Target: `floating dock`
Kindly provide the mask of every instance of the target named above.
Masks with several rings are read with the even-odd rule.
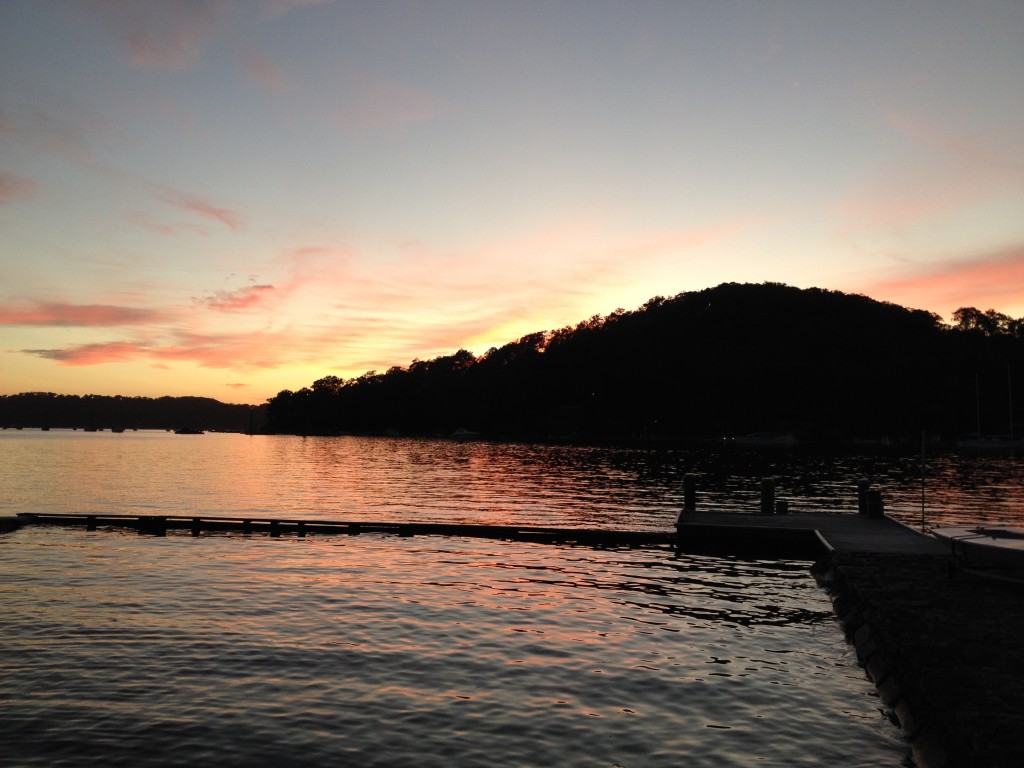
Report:
[[[12,519],[16,524],[72,526],[94,530],[101,527],[136,529],[143,533],[160,534],[169,531],[227,531],[281,535],[358,535],[364,533],[392,534],[401,536],[436,535],[561,543],[636,546],[667,543],[687,551],[774,559],[785,558],[817,560],[832,553],[863,552],[943,555],[947,549],[932,537],[921,534],[887,517],[874,518],[848,514],[803,514],[763,515],[740,513],[685,512],[679,516],[675,532],[418,522],[361,521],[245,516],[225,516],[23,513]]]
[[[400,536],[443,535],[595,546],[668,546],[686,552],[768,559],[813,560],[816,579],[832,595],[835,611],[870,680],[876,685],[886,714],[906,732],[917,768],[999,767],[1024,765],[1024,641],[1024,582],[992,577],[962,568],[947,546],[882,514],[763,514],[684,511],[671,532],[430,523],[405,523],[241,517],[21,513],[15,518],[0,518],[0,532],[26,525],[76,526],[91,530],[114,527],[135,529],[145,535],[164,535],[169,531],[231,531],[279,536],[387,534]]]

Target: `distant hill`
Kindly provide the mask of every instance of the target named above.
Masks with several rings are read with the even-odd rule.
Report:
[[[329,375],[296,392],[285,390],[269,401],[269,430],[313,435],[337,432],[446,435],[460,429],[504,439],[668,442],[764,432],[791,433],[809,441],[878,440],[919,440],[922,430],[951,440],[962,433],[1007,433],[1012,426],[1007,384],[1014,381],[1014,398],[1024,413],[1024,321],[967,307],[957,312],[952,325],[944,325],[936,315],[841,292],[767,284],[725,284],[668,298],[656,297],[635,311],[619,311],[555,331],[536,332],[477,357],[464,351],[346,380]]]
[[[262,409],[256,412],[248,405],[225,404],[211,398],[193,397],[170,397],[152,398],[90,395],[62,395],[40,392],[0,396],[0,427],[39,427],[97,429],[174,429],[187,428],[209,430],[244,432],[262,424]]]

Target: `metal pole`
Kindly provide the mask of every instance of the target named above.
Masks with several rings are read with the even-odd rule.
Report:
[[[926,472],[925,468],[926,444],[926,431],[922,429],[921,438],[921,525],[922,533],[925,529],[925,482]]]
[[[1007,367],[1008,395],[1009,408],[1010,430],[1010,440],[1012,445],[1015,438],[1014,431],[1014,418],[1013,409],[1012,386],[1011,367],[1008,362]]]

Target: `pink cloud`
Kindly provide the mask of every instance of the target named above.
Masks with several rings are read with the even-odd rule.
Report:
[[[928,123],[920,118],[905,114],[891,114],[888,118],[890,124],[901,134],[912,141],[935,151],[973,163],[1014,171],[1023,170],[1020,161],[1007,161],[991,154],[992,142],[988,142],[983,146],[978,142],[974,142],[949,134],[937,126]],[[1019,150],[1018,144],[1013,144],[1013,150]]]
[[[35,198],[41,186],[36,181],[11,174],[0,172],[0,205],[8,204]]]
[[[440,100],[430,94],[399,83],[382,82],[362,88],[352,102],[338,111],[335,117],[340,125],[359,133],[367,133],[382,130],[398,128],[408,124],[429,121],[440,113],[442,106]]]
[[[285,90],[295,87],[278,66],[268,58],[259,54],[249,54],[242,58],[243,70],[255,81],[272,90]]]
[[[163,318],[163,313],[153,310],[139,308],[108,305],[80,305],[61,303],[44,303],[40,302],[28,308],[7,306],[0,306],[0,325],[16,326],[105,327],[137,325],[151,322]]]
[[[145,352],[139,344],[132,342],[111,342],[90,344],[58,350],[34,349],[26,349],[21,351],[54,361],[63,366],[88,366],[101,364],[126,362],[136,359]]]
[[[264,284],[247,286],[233,291],[221,291],[210,297],[200,300],[199,303],[213,309],[225,312],[241,311],[253,308],[264,302],[275,290],[274,285]]]
[[[888,168],[883,168],[859,190],[832,204],[829,211],[841,218],[836,227],[837,235],[848,236],[864,229],[881,229],[896,230],[920,224],[948,220],[979,202],[998,200],[1017,193],[1020,173],[1024,168],[1020,159],[1019,142],[971,139],[955,136],[943,128],[916,117],[902,114],[888,115],[888,122],[909,144],[905,153]]]
[[[88,131],[97,129],[101,122],[93,115],[83,112],[62,117],[37,107],[25,105],[6,105],[0,113],[0,135],[29,150],[58,156],[79,164],[90,164],[93,160],[93,153],[87,142]]]
[[[165,202],[184,211],[208,220],[219,222],[236,232],[242,229],[244,223],[241,215],[230,209],[215,205],[201,198],[176,192],[166,191],[160,196]]]
[[[186,2],[166,2],[162,0],[94,0],[83,5],[83,11],[99,21],[124,50],[123,61],[138,67],[176,71],[189,69],[197,63],[207,42],[221,26],[225,13],[232,8],[230,4],[217,0],[190,0]]]
[[[876,298],[882,298],[911,306],[938,312],[948,318],[955,309],[966,306],[982,309],[992,308],[1015,316],[1024,315],[1024,244],[973,259],[966,259],[939,265],[927,265],[905,276],[879,281],[865,287],[864,292]]]

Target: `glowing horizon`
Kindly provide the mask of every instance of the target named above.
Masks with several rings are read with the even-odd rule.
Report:
[[[1018,3],[860,5],[722,2],[663,4],[354,3],[300,0],[112,3],[14,0],[0,5],[0,266],[0,394],[42,390],[68,394],[199,395],[252,404],[330,374],[346,378],[468,348],[477,355],[523,336],[725,282],[778,282],[861,294],[950,317],[963,305],[1024,317],[1024,53],[1024,6]]]

